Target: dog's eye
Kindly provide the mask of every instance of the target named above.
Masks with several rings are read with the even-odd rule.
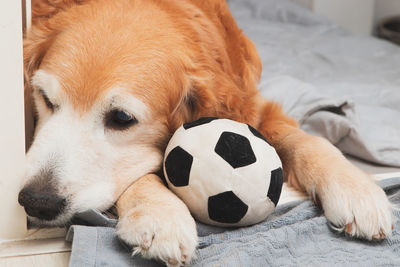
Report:
[[[119,110],[113,110],[107,114],[105,120],[105,125],[107,128],[119,130],[123,130],[128,128],[134,124],[138,122],[136,118],[123,111]]]
[[[54,105],[49,99],[45,92],[43,90],[39,89],[39,93],[40,93],[46,105],[50,110],[54,111],[55,106]]]

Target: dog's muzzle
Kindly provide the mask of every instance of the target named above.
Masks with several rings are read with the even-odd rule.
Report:
[[[18,201],[21,206],[23,206],[26,212],[30,216],[35,217],[39,219],[48,221],[53,220],[62,213],[66,205],[66,199],[58,195],[55,187],[52,181],[50,173],[45,173],[47,174],[36,177],[19,192]]]

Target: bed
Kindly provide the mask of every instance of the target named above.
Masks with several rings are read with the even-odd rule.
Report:
[[[393,203],[399,207],[400,203],[400,47],[373,37],[352,35],[331,22],[310,12],[288,0],[228,0],[231,10],[239,25],[256,45],[263,63],[263,71],[260,86],[261,93],[267,98],[280,102],[287,113],[297,119],[306,132],[325,137],[350,158],[355,164],[368,172],[382,174],[376,176]],[[217,228],[198,224],[200,243],[192,266],[296,266],[300,265],[381,266],[400,266],[400,224],[398,219],[392,237],[379,243],[350,239],[343,235],[335,233],[328,225],[324,216],[309,200],[284,185],[282,196],[276,211],[265,221],[254,226],[236,229]],[[72,225],[66,239],[73,242],[70,266],[160,266],[157,262],[130,256],[130,249],[116,238],[114,228],[116,221],[94,211],[82,215],[83,220],[92,226]],[[400,219],[400,212],[396,209],[395,216]]]

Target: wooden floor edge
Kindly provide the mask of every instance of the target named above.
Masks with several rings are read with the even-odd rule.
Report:
[[[71,251],[71,244],[63,238],[49,238],[47,239],[28,240],[12,241],[3,241],[0,245],[0,258],[26,256],[45,254],[51,253],[66,252]]]

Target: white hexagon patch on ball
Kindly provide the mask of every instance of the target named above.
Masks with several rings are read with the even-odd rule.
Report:
[[[274,211],[280,196],[283,180],[282,165],[279,157],[275,150],[259,132],[249,125],[226,119],[221,119],[206,117],[190,123],[186,123],[175,132],[166,149],[164,160],[164,172],[169,188],[184,201],[195,218],[204,223],[223,226],[241,226],[254,224],[263,220]]]

